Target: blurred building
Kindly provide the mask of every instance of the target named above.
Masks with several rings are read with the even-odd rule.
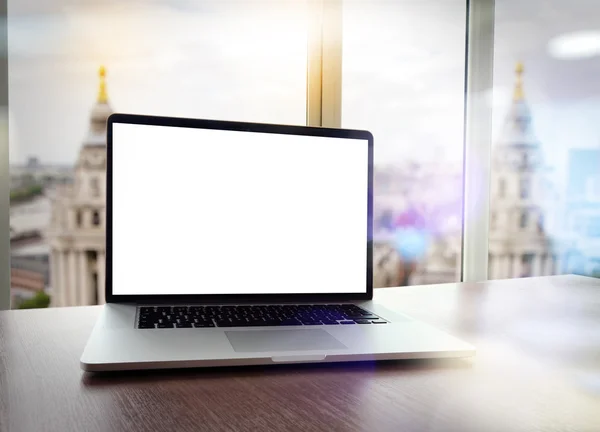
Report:
[[[565,215],[562,230],[564,234],[562,238],[565,255],[565,272],[579,274],[600,276],[600,149],[574,149],[569,151],[568,174],[565,197]]]
[[[48,256],[36,258],[30,257],[13,257],[11,259],[11,272],[10,276],[11,284],[11,307],[14,309],[19,307],[23,301],[33,298],[38,292],[42,291],[47,292],[49,288]]]
[[[105,190],[106,162],[106,124],[108,116],[112,113],[106,90],[105,71],[102,67],[99,73],[100,80],[97,101],[92,110],[88,134],[81,147],[75,167],[73,183],[58,188],[52,202],[52,213],[46,236],[50,249],[50,276],[53,289],[52,306],[68,306],[101,304],[105,302],[104,292],[105,268]]]
[[[35,157],[30,157],[25,164],[20,165],[14,164],[10,166],[10,189],[14,190],[35,185],[39,185],[45,188],[51,187],[57,184],[64,184],[72,181],[72,167],[68,166],[55,165],[51,164],[43,164]]]
[[[374,243],[374,287],[398,286],[401,282],[402,267],[406,264],[396,249],[395,240],[395,226],[405,213],[414,213],[423,215],[423,233],[427,238],[423,239],[428,246],[427,251],[410,268],[410,284],[422,284],[446,282],[457,279],[460,275],[460,265],[457,261],[460,256],[461,239],[462,189],[462,172],[446,164],[432,164],[422,165],[409,163],[403,166],[379,166],[375,168]]]
[[[43,230],[48,224],[51,206],[47,195],[43,194],[15,203],[11,201],[10,212],[11,294],[11,304],[13,308],[18,308],[23,301],[32,297],[39,291],[50,293],[51,289],[49,281],[49,265],[48,261],[49,249],[43,237]]]
[[[543,149],[533,133],[530,110],[524,96],[523,83],[523,64],[518,64],[517,69],[517,78],[514,91],[513,101],[500,138],[494,149],[492,161],[490,198],[489,261],[489,279],[550,275],[556,273],[560,265],[559,257],[555,252],[552,239],[547,235],[547,227],[556,222],[550,218],[553,213],[548,211],[556,201],[556,196],[548,179],[549,171],[545,164]]]

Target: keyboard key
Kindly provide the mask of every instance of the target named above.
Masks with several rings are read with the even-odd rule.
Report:
[[[283,326],[301,326],[302,324],[302,323],[296,320],[286,320],[288,321],[283,321],[278,325]]]
[[[161,323],[157,325],[157,328],[174,328],[174,327],[173,323]]]
[[[139,329],[153,329],[155,328],[155,324],[151,323],[140,323],[138,326]]]
[[[176,323],[175,326],[177,328],[191,328],[194,326],[190,323]]]
[[[236,327],[236,325],[234,325],[232,321],[226,320],[215,320],[216,326],[219,327]],[[237,325],[239,327],[244,326],[240,323],[241,324]]]
[[[372,320],[371,322],[374,324],[386,324],[387,322],[383,320]]]
[[[215,327],[215,324],[212,322],[200,322],[198,323],[194,323],[193,326],[195,328],[202,328]]]
[[[371,324],[371,321],[367,320],[357,319],[353,320],[358,324]]]
[[[347,325],[351,325],[356,323],[353,321],[347,320],[345,321],[340,321],[339,324]]]
[[[253,321],[255,322],[250,322],[246,325],[251,326],[277,326],[278,324],[278,322],[274,323],[275,322],[265,321]]]

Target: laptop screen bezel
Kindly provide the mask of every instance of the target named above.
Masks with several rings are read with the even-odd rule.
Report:
[[[222,304],[243,303],[268,303],[315,302],[370,300],[373,296],[373,142],[373,136],[369,131],[256,123],[154,116],[114,113],[107,120],[106,227],[105,254],[105,291],[107,303],[166,304],[203,304],[218,303]],[[367,217],[367,236],[364,241],[367,252],[365,292],[357,293],[266,294],[151,294],[147,295],[133,294],[113,294],[112,263],[113,189],[113,127],[114,123],[125,124],[150,125],[221,130],[328,137],[366,140],[368,147],[368,170]],[[322,247],[319,243],[314,247]],[[343,162],[342,156],[339,162]]]

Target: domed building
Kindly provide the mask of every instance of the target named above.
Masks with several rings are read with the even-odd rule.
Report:
[[[52,203],[52,211],[50,224],[46,232],[47,241],[50,247],[50,274],[52,293],[52,307],[105,304],[104,286],[105,274],[105,218],[106,130],[107,119],[113,111],[109,103],[106,88],[106,71],[102,66],[99,71],[99,88],[96,103],[91,112],[89,129],[79,153],[74,170],[74,182],[58,189]]]
[[[533,132],[530,110],[525,98],[523,84],[524,66],[518,63],[516,70],[517,75],[512,104],[499,140],[496,145],[492,156],[490,221],[488,274],[490,279],[551,275],[557,273],[559,266],[558,257],[553,250],[553,240],[548,234],[548,228],[555,222],[549,218],[554,213],[547,211],[555,200],[555,193],[547,178],[549,171],[545,163],[543,149]]]

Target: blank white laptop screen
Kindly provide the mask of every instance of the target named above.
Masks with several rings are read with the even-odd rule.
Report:
[[[285,294],[366,293],[367,251],[368,140],[115,123],[112,134],[112,284],[114,295],[198,294]]]

